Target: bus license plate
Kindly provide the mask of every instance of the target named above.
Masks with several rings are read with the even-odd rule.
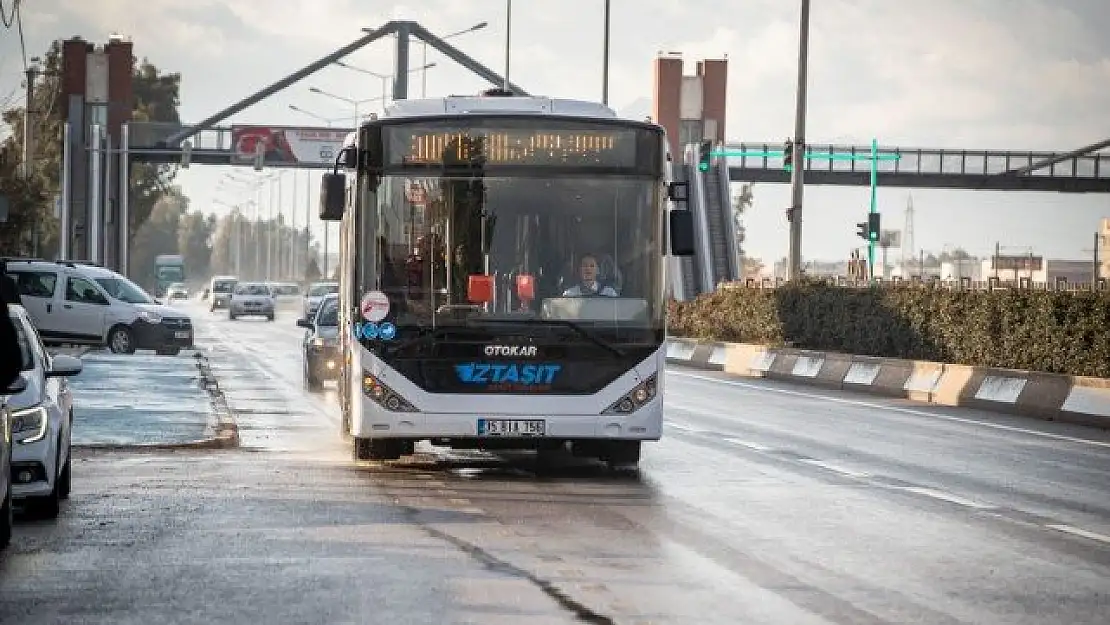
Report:
[[[542,420],[518,420],[496,419],[479,419],[477,423],[478,434],[482,436],[544,436],[546,432],[546,422]]]
[[[187,331],[176,331],[175,334],[175,338],[178,339],[185,339],[189,338],[189,332]]]

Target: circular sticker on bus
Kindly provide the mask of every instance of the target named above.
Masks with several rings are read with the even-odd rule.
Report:
[[[379,332],[380,338],[385,341],[390,341],[396,337],[396,328],[393,323],[385,322],[380,325]]]
[[[381,291],[372,291],[365,294],[362,299],[360,305],[361,316],[367,321],[374,323],[381,321],[388,315],[390,308],[390,302],[387,296]]]

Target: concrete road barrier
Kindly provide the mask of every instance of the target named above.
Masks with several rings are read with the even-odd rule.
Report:
[[[737,376],[774,379],[820,387],[868,393],[940,405],[969,407],[1110,429],[1110,379],[1089,378],[1016,370],[1010,370],[932,362],[881,358],[756,345],[698,341],[672,337],[667,344],[667,362],[701,369],[723,371]]]

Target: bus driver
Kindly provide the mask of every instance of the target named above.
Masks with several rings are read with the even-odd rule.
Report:
[[[594,255],[586,254],[581,258],[579,267],[580,283],[564,291],[563,296],[568,297],[598,296],[613,297],[620,296],[613,287],[600,284],[597,278],[599,270],[598,260]]]

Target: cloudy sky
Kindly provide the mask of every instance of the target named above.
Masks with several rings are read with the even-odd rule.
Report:
[[[1110,136],[1110,1],[1103,0],[812,0],[808,132],[810,142],[867,143],[875,136],[884,145],[1066,151]],[[505,4],[502,0],[414,0],[410,3],[360,0],[25,0],[23,12],[28,51],[37,55],[51,40],[79,34],[97,43],[116,31],[134,39],[136,54],[183,76],[182,117],[195,122],[360,36],[360,29],[398,18],[415,20],[441,35],[487,20],[489,27],[452,40],[462,50],[500,72],[504,66]],[[652,87],[651,61],[659,51],[682,51],[687,59],[727,56],[730,62],[727,135],[737,141],[779,141],[793,132],[798,0],[613,0],[611,104],[632,115],[648,111]],[[1066,196],[1057,194],[914,190],[916,246],[938,251],[948,245],[986,254],[998,243],[1022,252],[1032,249],[1055,258],[1086,258],[1099,217],[1110,216],[1110,195]],[[532,93],[586,99],[601,97],[602,0],[517,0],[513,4],[512,79]],[[348,105],[307,91],[312,86],[357,100],[381,95],[381,81],[333,66],[233,117],[228,123],[315,124],[314,119],[289,109],[291,104],[331,119],[352,115]],[[858,242],[853,233],[868,204],[867,188],[807,187],[804,253],[808,258],[841,259]],[[786,253],[788,187],[757,184],[754,210],[748,217],[750,252],[769,261]],[[475,93],[486,84],[433,51],[428,60],[438,64],[426,74],[428,96]],[[194,167],[178,178],[197,207],[224,210],[212,201],[241,199],[216,189],[227,168]],[[20,94],[20,49],[15,30],[0,31],[0,102]],[[349,56],[347,63],[381,73],[392,72],[393,50],[384,40]],[[908,190],[879,190],[885,227],[902,228]],[[297,219],[302,224],[307,198],[301,173]],[[415,73],[413,96],[419,94],[421,78]]]

